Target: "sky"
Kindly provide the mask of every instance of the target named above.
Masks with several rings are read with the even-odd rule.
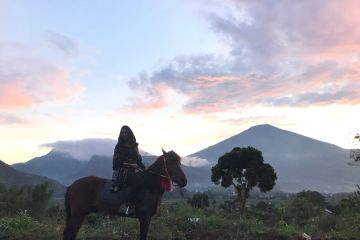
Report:
[[[346,148],[352,148],[356,145],[353,138],[360,130],[360,3],[356,0],[315,0],[309,1],[271,0],[173,0],[107,1],[93,0],[63,0],[0,0],[0,159],[10,164],[27,161],[34,157],[44,155],[59,141],[63,143],[85,139],[117,139],[121,126],[128,125],[133,129],[141,149],[159,156],[162,147],[167,150],[173,149],[182,156],[186,156],[259,124],[268,124]]]

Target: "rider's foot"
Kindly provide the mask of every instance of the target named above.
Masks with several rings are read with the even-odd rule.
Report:
[[[113,184],[110,189],[111,192],[115,193],[119,191],[119,187],[117,185]]]
[[[127,203],[123,203],[120,207],[119,210],[120,214],[129,215],[133,215],[135,212],[134,206],[131,205]]]

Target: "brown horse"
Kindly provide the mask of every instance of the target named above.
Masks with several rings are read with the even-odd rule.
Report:
[[[157,158],[157,160],[149,167],[145,171],[143,175],[145,184],[144,186],[146,193],[135,205],[135,216],[139,219],[140,225],[140,240],[146,240],[150,221],[152,216],[156,213],[157,208],[160,203],[164,190],[161,186],[162,178],[170,178],[172,182],[176,184],[180,187],[186,186],[187,182],[186,177],[181,168],[181,158],[174,151],[166,152],[163,149],[163,155]],[[119,215],[118,209],[112,207],[103,203],[100,199],[101,192],[107,180],[99,177],[90,176],[79,179],[69,186],[67,189],[65,197],[66,217],[66,225],[64,231],[64,240],[75,240],[78,231],[81,226],[84,219],[90,212],[101,212],[113,215]]]

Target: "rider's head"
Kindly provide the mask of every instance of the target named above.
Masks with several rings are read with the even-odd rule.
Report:
[[[119,135],[119,140],[121,140],[127,142],[129,141],[136,142],[136,139],[132,131],[129,127],[125,125],[125,126],[122,127]]]

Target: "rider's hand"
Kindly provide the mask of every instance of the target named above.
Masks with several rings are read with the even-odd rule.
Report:
[[[130,164],[128,164],[129,166],[130,167],[135,169],[139,167],[138,164],[134,163]]]

